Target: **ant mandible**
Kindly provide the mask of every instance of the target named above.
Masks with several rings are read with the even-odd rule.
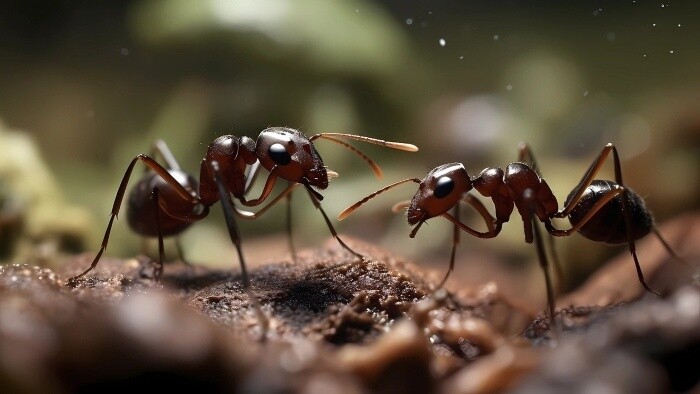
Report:
[[[407,216],[409,225],[415,226],[410,234],[412,239],[423,223],[433,217],[442,216],[454,224],[453,241],[449,268],[439,287],[443,285],[454,268],[455,252],[461,230],[479,238],[494,238],[500,233],[503,223],[508,222],[513,209],[517,209],[524,223],[525,241],[532,244],[534,238],[541,267],[544,271],[550,320],[554,321],[554,298],[547,258],[537,220],[543,223],[550,236],[567,237],[577,231],[590,240],[613,245],[627,243],[634,261],[639,281],[647,291],[660,295],[646,284],[636,253],[635,241],[653,231],[663,245],[674,258],[678,258],[656,228],[652,217],[642,198],[624,184],[617,150],[611,142],[605,146],[567,198],[563,208],[559,210],[557,199],[539,172],[534,157],[527,144],[520,143],[518,161],[508,165],[505,170],[491,167],[483,170],[477,177],[471,179],[462,163],[445,164],[432,169],[423,180],[415,178],[404,179],[380,189],[342,211],[337,219],[342,220],[366,202],[379,194],[396,186],[409,182],[419,183],[419,188],[412,200],[396,204],[394,210],[407,207]],[[481,233],[460,221],[459,214],[459,202],[465,202],[473,207],[486,223],[487,231]],[[616,181],[594,179],[612,151]],[[491,199],[495,210],[495,219],[477,198],[468,192],[473,188],[480,194]],[[561,230],[554,226],[551,219],[567,217],[572,225],[571,229]]]
[[[118,189],[100,249],[89,268],[68,281],[73,282],[95,268],[107,246],[113,223],[119,212],[129,179],[136,163],[142,161],[149,170],[130,192],[127,209],[127,221],[133,231],[143,236],[157,237],[159,245],[159,259],[153,275],[157,281],[163,270],[163,237],[178,235],[195,222],[203,219],[209,214],[209,207],[221,200],[229,234],[238,254],[244,290],[248,291],[250,286],[235,215],[247,219],[255,219],[283,198],[289,197],[295,186],[300,184],[304,186],[316,208],[321,212],[331,233],[344,248],[357,256],[363,257],[351,249],[341,240],[320,204],[323,196],[312,188],[327,189],[331,172],[326,169],[320,156],[313,145],[313,141],[320,138],[335,142],[347,148],[367,162],[378,177],[382,175],[378,165],[354,147],[339,139],[346,138],[406,151],[418,151],[414,145],[343,133],[322,133],[307,137],[298,130],[284,127],[273,127],[263,130],[255,141],[246,136],[240,137],[225,135],[217,138],[208,147],[206,155],[201,162],[199,186],[192,176],[182,171],[165,143],[159,140],[154,146],[152,157],[159,153],[168,167],[164,167],[146,154],[139,154],[129,164]],[[289,186],[256,213],[240,210],[231,199],[231,195],[247,206],[259,206],[270,196],[277,178],[288,180]],[[269,174],[260,196],[252,200],[246,199],[245,195],[249,190],[261,165]],[[291,246],[291,227],[288,223],[288,228]],[[288,203],[288,220],[290,215]]]

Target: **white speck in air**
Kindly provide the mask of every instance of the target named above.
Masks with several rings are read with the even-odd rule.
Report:
[[[405,21],[406,24],[408,25],[412,25],[413,23],[413,19],[411,18],[407,18]]]
[[[443,47],[447,46],[446,45],[446,42],[444,38],[440,38],[439,41],[439,45]]]

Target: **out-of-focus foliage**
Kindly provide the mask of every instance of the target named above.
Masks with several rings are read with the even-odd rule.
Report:
[[[330,2],[321,0],[241,0],[237,1],[211,0],[194,2],[185,0],[156,0],[144,2],[134,6],[132,24],[136,37],[148,45],[161,46],[184,45],[192,49],[204,47],[223,64],[227,61],[234,63],[255,61],[272,63],[293,69],[298,68],[307,72],[338,76],[353,75],[384,78],[397,71],[405,59],[407,42],[399,28],[379,6],[361,1]],[[358,7],[363,7],[363,18],[357,18]]]
[[[90,222],[89,216],[85,210],[66,203],[54,176],[43,161],[32,139],[23,132],[8,129],[0,122],[0,262],[11,260],[36,262],[37,260],[60,251],[77,252],[83,248]]]
[[[31,132],[70,202],[98,213],[93,229],[99,237],[126,165],[136,154],[148,151],[154,138],[167,141],[182,167],[196,174],[207,145],[218,135],[229,133],[254,137],[268,125],[294,126],[305,132],[341,131],[411,142],[422,147],[415,155],[361,146],[385,168],[385,178],[378,182],[359,160],[336,146],[317,144],[327,166],[341,174],[325,193],[324,207],[331,215],[385,184],[403,177],[422,177],[430,168],[445,162],[463,162],[472,176],[487,166],[504,166],[515,159],[518,141],[529,141],[547,180],[561,203],[606,142],[615,142],[622,156],[625,181],[645,198],[659,221],[697,207],[700,200],[700,81],[698,3],[642,0],[606,3],[587,1],[554,3],[545,1],[507,3],[483,1],[321,1],[134,0],[122,2],[82,2],[7,2],[0,5],[0,115],[7,124]],[[407,186],[375,199],[337,227],[344,233],[370,238],[413,258],[441,263],[447,260],[450,226],[436,218],[412,240],[404,218],[388,210],[395,201],[409,198],[415,190]],[[483,241],[464,236],[458,256],[467,261],[495,255],[514,265],[535,258],[533,247],[524,243],[520,220],[515,216],[496,240]],[[194,260],[231,261],[233,253],[216,206],[210,218],[195,225],[185,236],[186,251]],[[588,271],[612,249],[595,246],[578,235],[557,244],[570,271]],[[294,198],[296,243],[314,246],[329,233],[303,193]],[[281,206],[254,222],[241,223],[244,239],[282,232],[284,215]],[[126,255],[138,252],[139,242],[119,220],[108,253]],[[522,280],[540,280],[535,271]],[[280,241],[279,253],[285,253],[285,243]],[[585,246],[587,254],[574,252]]]

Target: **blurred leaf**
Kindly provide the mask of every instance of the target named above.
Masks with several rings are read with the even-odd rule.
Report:
[[[132,26],[137,36],[148,44],[157,45],[188,44],[197,46],[215,43],[220,44],[218,50],[225,54],[234,49],[237,55],[243,54],[272,61],[284,62],[286,66],[308,67],[330,73],[382,75],[396,71],[401,65],[407,44],[398,27],[383,10],[373,4],[362,1],[288,0],[211,0],[194,2],[187,0],[154,0],[136,4],[133,14]]]

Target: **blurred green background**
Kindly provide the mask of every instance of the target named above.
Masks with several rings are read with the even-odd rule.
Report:
[[[412,154],[356,144],[385,169],[385,179],[377,180],[360,160],[331,143],[317,142],[326,165],[340,174],[325,193],[324,207],[331,216],[381,186],[404,177],[423,177],[430,168],[446,162],[463,162],[472,176],[488,166],[505,166],[516,158],[518,141],[529,141],[551,188],[562,202],[606,142],[614,142],[622,155],[625,181],[645,198],[659,222],[698,207],[700,194],[700,30],[698,21],[700,3],[689,1],[495,1],[159,0],[107,2],[65,1],[5,1],[0,4],[0,135],[0,191],[5,223],[12,223],[18,212],[42,206],[50,219],[35,213],[21,226],[34,246],[47,234],[60,239],[58,247],[71,251],[97,249],[120,178],[131,158],[147,151],[157,137],[166,141],[183,167],[197,176],[208,143],[221,134],[256,136],[266,126],[290,126],[306,132],[339,131],[415,143],[422,151]],[[416,188],[407,185],[372,201],[336,227],[341,233],[375,242],[418,262],[433,262],[439,272],[447,268],[451,226],[437,218],[423,228],[416,239],[409,239],[405,217],[390,213],[391,204],[411,197]],[[494,266],[512,268],[518,277],[537,282],[534,246],[524,244],[521,221],[516,215],[497,239],[485,241],[462,236],[457,277],[476,282],[488,279]],[[210,218],[193,226],[182,238],[191,261],[227,265],[236,261],[217,205]],[[258,221],[241,223],[246,253],[256,262],[286,255],[282,205]],[[557,243],[572,286],[611,254],[619,251],[575,236]],[[300,247],[318,246],[329,233],[303,192],[294,198],[295,240]],[[107,254],[132,257],[142,245],[121,219],[115,227]],[[9,139],[27,134],[36,145],[21,156]],[[42,156],[45,163],[30,164],[32,155]],[[469,277],[468,272],[483,272],[483,277]]]

